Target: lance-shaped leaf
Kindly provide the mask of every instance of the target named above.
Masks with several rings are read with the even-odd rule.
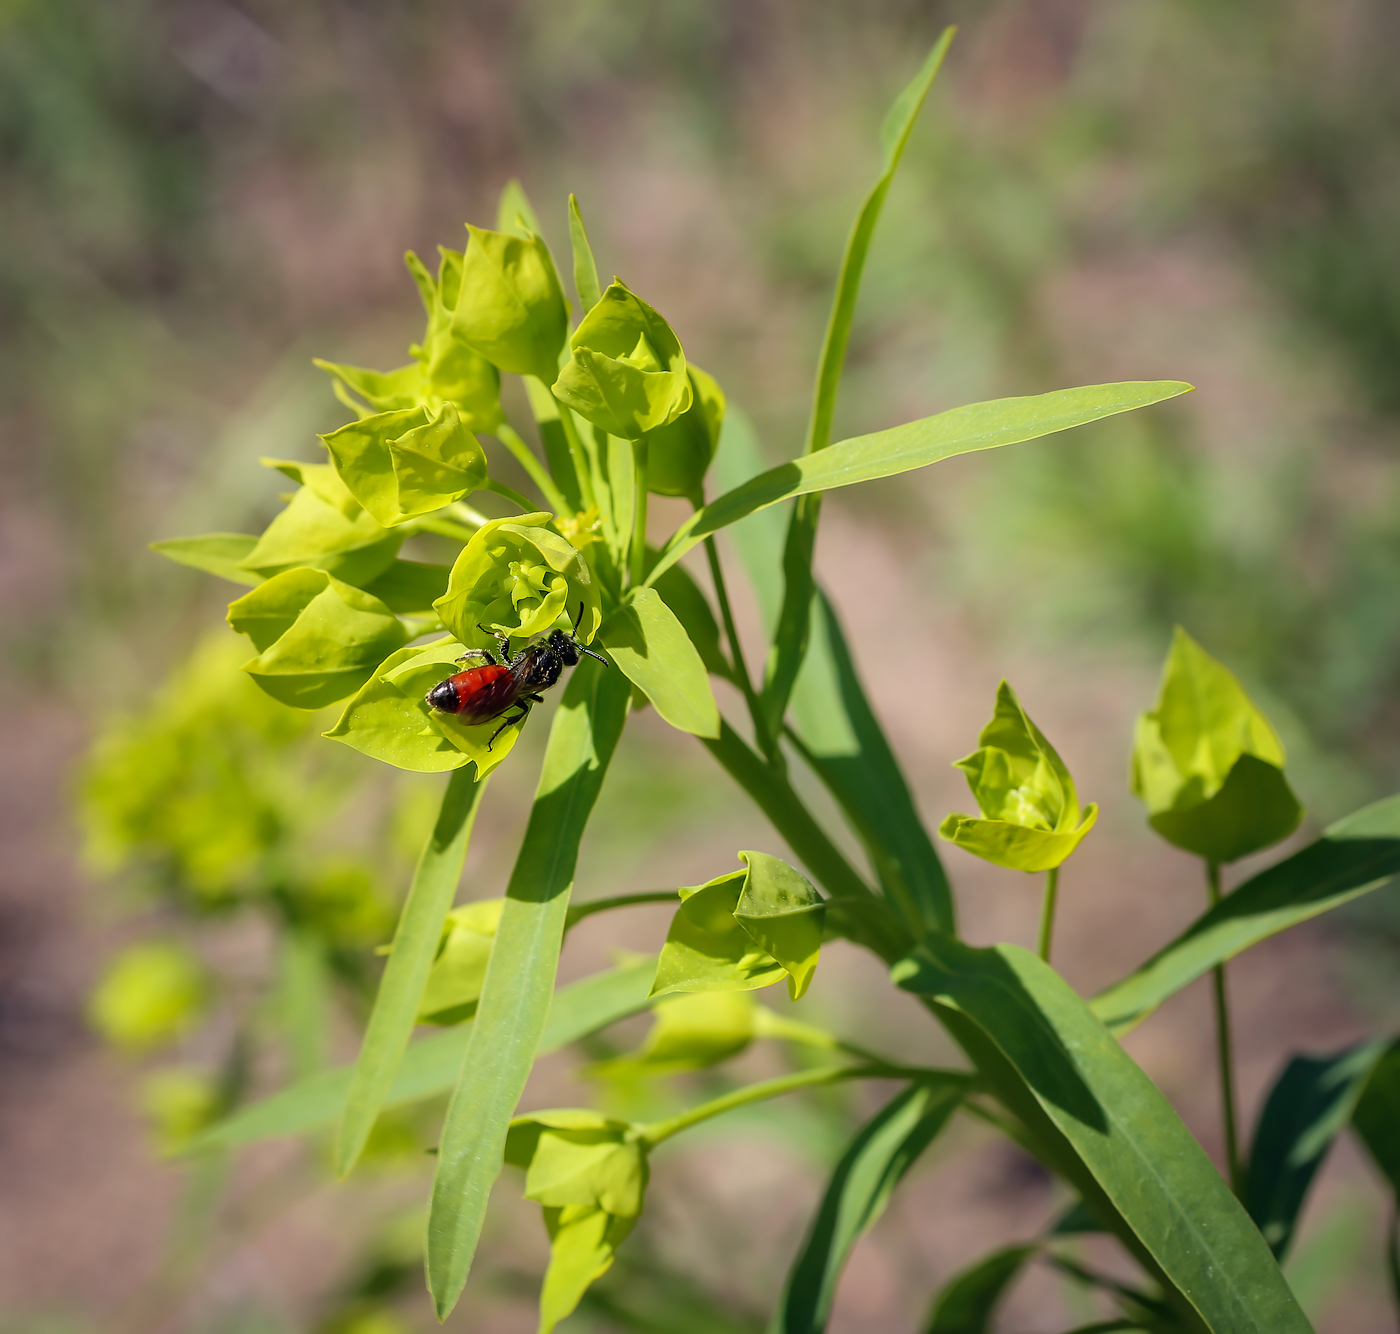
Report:
[[[824,903],[810,883],[779,859],[761,853],[741,852],[748,869],[723,876],[699,886],[679,889],[683,902],[675,915],[659,960],[652,995],[682,992],[751,990],[774,984],[786,976],[794,1000],[807,989],[818,960],[824,920]]]
[[[1400,1136],[1395,1132],[1400,1123],[1400,1042],[1392,1042],[1375,1065],[1353,1112],[1352,1124],[1363,1144],[1395,1193],[1400,1208]]]
[[[585,316],[601,299],[601,291],[596,265],[576,197],[570,193],[568,204],[574,280],[581,311]]]
[[[1296,829],[1304,813],[1282,773],[1285,761],[1283,746],[1268,721],[1232,674],[1177,626],[1164,670],[1157,705],[1138,719],[1132,762],[1132,791],[1147,805],[1151,827],[1169,842],[1217,864],[1231,862],[1282,840]]]
[[[1094,998],[1092,1008],[1111,1029],[1121,1034],[1151,1014],[1159,1005],[1193,981],[1254,944],[1348,902],[1383,885],[1400,872],[1400,796],[1392,796],[1332,824],[1317,841],[1244,882],[1138,969]]]
[[[258,538],[252,535],[232,533],[212,533],[198,536],[170,538],[150,543],[150,548],[176,562],[240,584],[254,585],[260,582],[260,576],[247,569],[243,563],[258,543]]]
[[[548,248],[538,235],[523,236],[481,229],[468,224],[470,238],[462,261],[459,292],[451,324],[452,334],[502,371],[538,377],[548,383],[554,380],[567,331],[567,307]]]
[[[394,561],[403,537],[382,527],[353,497],[330,464],[313,465],[266,459],[263,465],[273,467],[301,483],[284,510],[273,519],[242,563],[252,574],[265,577],[299,566],[321,569],[357,586],[375,578]]]
[[[1312,1180],[1336,1137],[1347,1127],[1369,1078],[1390,1043],[1375,1039],[1327,1057],[1293,1057],[1268,1094],[1252,1139],[1243,1197],[1245,1206],[1281,1263],[1292,1240],[1295,1225]]]
[[[468,771],[458,771],[449,778],[435,825],[417,865],[375,999],[351,1081],[335,1149],[337,1172],[343,1177],[353,1168],[381,1111],[408,1043],[445,917],[455,895],[484,784]]]
[[[541,1290],[539,1334],[547,1334],[574,1310],[586,1289],[611,1266],[617,1246],[625,1239],[641,1212],[648,1178],[647,1148],[629,1124],[584,1109],[534,1112],[512,1122],[505,1149],[506,1162],[526,1170],[525,1197],[541,1204],[551,1244],[551,1259]]]
[[[408,632],[388,608],[376,598],[318,569],[294,569],[276,575],[230,605],[226,619],[236,631],[248,634],[260,653],[242,667],[266,692],[283,703],[314,710],[344,698],[358,690],[387,656],[402,646]]]
[[[334,1123],[344,1110],[355,1066],[344,1066],[318,1073],[229,1115],[183,1148],[188,1154],[316,1131]],[[655,970],[655,958],[646,958],[598,973],[564,987],[556,992],[537,1054],[547,1055],[615,1022],[647,1008],[649,987]],[[462,1026],[412,1043],[405,1052],[382,1106],[386,1109],[446,1094],[455,1085],[469,1038],[471,1020]]]
[[[701,503],[704,479],[718,446],[726,409],[725,395],[714,378],[694,365],[687,368],[692,397],[691,406],[672,422],[647,433],[648,489],[653,493],[691,498],[696,504]]]
[[[680,620],[654,588],[640,587],[628,593],[625,603],[606,620],[599,635],[616,666],[651,700],[660,715],[675,728],[703,737],[718,738],[721,723],[706,667]]]
[[[510,883],[462,1071],[444,1122],[428,1227],[427,1265],[429,1286],[440,1319],[450,1311],[465,1284],[480,1233],[491,1186],[500,1170],[507,1130],[532,1065],[549,1009],[580,841],[625,720],[631,687],[621,675],[588,660],[573,671],[554,719],[534,805]]]
[[[455,1025],[465,1021],[474,1015],[484,981],[486,969],[504,901],[497,898],[473,902],[451,910],[445,918],[442,934],[419,1004],[418,1022],[436,1025]]]
[[[524,639],[552,628],[561,618],[571,623],[578,617],[577,634],[581,642],[590,643],[601,621],[599,589],[578,549],[549,527],[552,516],[542,512],[488,521],[473,535],[453,565],[447,593],[433,605],[446,626],[463,645],[494,648],[494,632]]]
[[[437,510],[482,487],[487,479],[486,458],[478,442],[462,421],[455,406],[446,402],[434,414],[422,407],[379,413],[322,436],[338,474],[356,499],[382,526],[389,528]]]
[[[653,1011],[653,1024],[642,1046],[635,1052],[587,1067],[586,1074],[593,1078],[615,1080],[661,1077],[712,1066],[743,1052],[758,1034],[760,1009],[746,991],[709,991],[671,996],[657,1003]]]
[[[682,346],[664,319],[616,278],[569,339],[572,355],[553,383],[553,393],[563,403],[606,433],[625,439],[637,439],[676,420],[692,403],[692,393]]]
[[[879,1219],[901,1179],[946,1124],[967,1090],[968,1080],[954,1075],[915,1084],[901,1092],[858,1132],[834,1170],[800,1252],[788,1276],[781,1301],[770,1328],[771,1334],[818,1334],[825,1329],[842,1270],[856,1242]]]
[[[1310,1327],[1290,1292],[1265,1241],[1166,1099],[1061,977],[1032,953],[1011,945],[976,950],[950,938],[930,936],[891,971],[898,985],[961,1013],[991,1041],[1025,1083],[1039,1106],[1147,1253],[1214,1334],[1310,1334]]]
[[[1020,1274],[1028,1261],[1040,1248],[1034,1245],[1021,1245],[1006,1248],[992,1253],[957,1274],[941,1291],[935,1300],[924,1334],[989,1334],[996,1309],[1009,1286]]]
[[[656,584],[655,591],[680,622],[685,634],[698,653],[707,672],[729,680],[732,670],[721,648],[719,627],[708,599],[683,566],[673,566]]]
[[[1193,386],[1177,381],[1132,382],[1066,389],[1035,396],[1003,399],[964,406],[884,431],[849,439],[766,471],[717,498],[681,525],[666,545],[651,575],[651,582],[707,536],[762,509],[798,496],[896,475],[966,453],[1031,440],[1168,399],[1191,390]]]
[[[954,765],[963,770],[982,814],[982,819],[951,813],[940,826],[940,835],[982,858],[1007,868],[1033,872],[1049,870],[1062,864],[1095,823],[1098,808],[1092,804],[1081,814],[1073,780],[1057,753],[1023,709],[1008,682],[1000,682],[993,718],[980,734],[979,749]]]

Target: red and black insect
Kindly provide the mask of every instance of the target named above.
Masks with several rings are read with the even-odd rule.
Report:
[[[458,716],[466,724],[481,724],[517,709],[500,724],[488,743],[488,751],[503,729],[526,718],[532,704],[543,703],[540,692],[556,685],[565,666],[575,667],[584,653],[607,666],[607,659],[581,645],[575,635],[584,610],[582,602],[571,633],[556,629],[550,635],[528,645],[511,659],[508,635],[495,633],[503,663],[498,663],[488,649],[472,649],[457,661],[485,657],[487,665],[470,667],[438,683],[425,697],[431,708]]]

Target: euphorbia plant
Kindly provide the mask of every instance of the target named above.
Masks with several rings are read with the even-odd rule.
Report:
[[[715,496],[705,480],[718,448],[734,467],[747,442],[714,379],[688,361],[676,330],[620,279],[602,287],[577,202],[569,200],[574,310],[528,202],[511,186],[494,231],[471,226],[464,252],[444,251],[436,280],[411,256],[428,323],[410,362],[386,373],[322,362],[358,419],[325,436],[325,462],[275,464],[301,485],[261,537],[220,534],[159,544],[173,558],[256,586],[230,606],[229,623],[253,642],[246,673],[284,705],[342,709],[325,735],[399,769],[447,774],[439,815],[411,881],[354,1065],[234,1113],[192,1141],[191,1151],[336,1123],[335,1165],[348,1174],[386,1106],[451,1091],[438,1145],[426,1247],[427,1282],[440,1317],[454,1308],[472,1264],[491,1189],[506,1162],[525,1170],[524,1194],[542,1206],[552,1247],[539,1327],[551,1330],[604,1270],[643,1210],[652,1148],[727,1109],[821,1084],[873,1077],[906,1085],[854,1139],[835,1170],[773,1319],[778,1331],[822,1329],[845,1257],[914,1160],[959,1109],[994,1125],[1066,1182],[1077,1198],[1073,1227],[1114,1234],[1142,1267],[1140,1284],[1102,1284],[1126,1310],[1116,1328],[1286,1332],[1309,1328],[1276,1264],[1328,1136],[1265,1112],[1242,1201],[1115,1037],[1178,990],[1254,942],[1372,888],[1400,867],[1400,798],[1365,810],[1219,900],[1193,928],[1090,1003],[1048,965],[1055,872],[1094,822],[1057,754],[1004,685],[979,750],[962,762],[982,814],[945,821],[945,836],[1004,867],[1049,874],[1040,957],[1008,944],[977,950],[958,938],[949,882],[856,672],[835,610],[814,583],[812,560],[824,492],[1147,407],[1188,390],[1178,381],[1109,383],[977,404],[832,444],[833,412],[863,268],[887,190],[951,35],[945,33],[885,121],[882,169],[853,226],[840,269],[802,452]],[[684,889],[657,960],[624,965],[554,992],[563,937],[580,917],[658,898],[650,891],[570,904],[580,841],[632,709],[644,704],[699,741],[772,822],[776,845],[718,860],[706,884]],[[1161,834],[1207,859],[1215,893],[1220,865],[1287,835],[1298,822],[1274,733],[1227,674],[1181,638],[1158,705],[1140,727],[1133,780]],[[561,689],[521,850],[499,897],[452,908],[489,772],[507,762],[525,719],[462,724],[426,699],[465,657],[562,629],[607,657],[574,666]],[[656,1076],[715,1063],[765,1035],[824,1051],[822,1063],[729,1093],[662,1121],[635,1124],[586,1107],[518,1112],[534,1059],[656,1002],[657,1030],[626,1068]],[[872,951],[965,1053],[961,1069],[909,1068],[743,999],[782,980],[800,996],[832,936]],[[930,1330],[981,1328],[1004,1285],[1036,1254],[1062,1266],[1065,1225],[971,1270],[937,1300]],[[716,533],[747,520],[782,558],[749,560],[747,573],[770,617],[762,675],[752,672],[736,632]],[[1345,1106],[1394,1182],[1394,1060],[1384,1044],[1345,1056]],[[799,760],[826,786],[868,859],[859,867],[840,850],[788,776]],[[498,393],[500,375],[523,376],[540,452],[508,422]],[[695,512],[654,547],[648,543],[648,495],[686,496]],[[524,470],[533,496],[495,479],[477,435],[493,435]],[[423,533],[457,544],[451,565],[403,560],[400,545]],[[737,685],[749,713],[745,727],[721,714],[710,677]],[[704,592],[682,560],[703,544],[712,590]],[[490,519],[471,504],[484,491],[518,511]],[[414,1042],[418,1022],[449,1030]]]

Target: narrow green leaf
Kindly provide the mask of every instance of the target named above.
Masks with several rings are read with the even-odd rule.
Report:
[[[1373,804],[1331,825],[1319,840],[1243,883],[1137,970],[1093,999],[1091,1008],[1115,1033],[1123,1033],[1150,1015],[1159,1005],[1203,974],[1255,944],[1376,889],[1400,871],[1400,798],[1400,794]]]
[[[1355,1108],[1352,1119],[1353,1127],[1378,1167],[1392,1187],[1400,1205],[1400,1135],[1396,1132],[1400,1124],[1400,1041],[1391,1044],[1375,1066]]]
[[[675,565],[659,579],[654,589],[676,616],[709,674],[729,679],[731,669],[722,652],[719,627],[709,601],[684,566]]]
[[[192,1153],[312,1132],[333,1124],[344,1112],[355,1068],[348,1065],[319,1073],[237,1111],[192,1139],[183,1151]],[[559,989],[553,999],[538,1054],[548,1054],[649,1006],[648,994],[657,963],[653,956],[598,973]],[[384,1110],[448,1093],[456,1082],[471,1033],[469,1023],[409,1044],[383,1102]]]
[[[1133,381],[1061,390],[1039,395],[1009,398],[968,405],[876,433],[845,440],[820,451],[772,468],[711,502],[685,522],[668,541],[650,577],[651,582],[707,536],[759,510],[794,497],[896,475],[958,455],[1031,440],[1175,397],[1193,388],[1179,381]]]
[[[996,1307],[1007,1289],[1038,1249],[1036,1245],[1020,1245],[994,1252],[958,1274],[943,1288],[935,1302],[925,1334],[989,1334]]]
[[[580,314],[585,315],[600,301],[601,289],[593,255],[576,197],[572,192],[568,201],[569,227],[573,256],[573,272],[576,292],[580,303]]]
[[[917,811],[910,791],[884,732],[866,698],[834,607],[819,590],[812,610],[812,637],[792,698],[799,751],[839,804],[867,851],[886,896],[916,937],[931,928],[954,933],[954,905],[944,869]]]
[[[235,533],[212,533],[198,536],[172,538],[150,543],[150,548],[174,561],[239,584],[255,585],[261,581],[258,575],[243,567],[242,563],[259,542],[257,536]]]
[[[1306,1334],[1311,1328],[1288,1288],[1267,1245],[1204,1152],[1161,1093],[1062,978],[1033,954],[1012,945],[977,950],[950,938],[930,936],[891,971],[898,985],[959,1010],[990,1038],[1026,1082],[1035,1098],[1161,1270],[1215,1334]]]
[[[1253,1136],[1243,1198],[1246,1208],[1281,1263],[1289,1247],[1294,1228],[1311,1182],[1337,1135],[1346,1128],[1366,1084],[1389,1043],[1385,1039],[1358,1044],[1329,1057],[1293,1057],[1269,1093]]]
[[[514,232],[520,235],[540,234],[541,230],[537,216],[520,181],[515,177],[507,181],[498,200],[497,217],[497,229],[502,232]]]
[[[547,1017],[581,837],[624,723],[631,689],[625,677],[589,660],[574,670],[553,723],[534,805],[514,869],[462,1071],[443,1128],[428,1228],[427,1277],[439,1318],[450,1312],[464,1286],[480,1233],[490,1189],[501,1168],[507,1128],[536,1055]]]
[[[898,1183],[947,1122],[966,1092],[967,1081],[950,1075],[942,1080],[916,1083],[901,1092],[858,1132],[834,1169],[802,1249],[790,1270],[781,1303],[770,1326],[770,1334],[817,1334],[825,1328],[841,1273],[855,1243],[879,1219]]]
[[[916,120],[952,40],[954,29],[946,28],[936,42],[918,73],[897,97],[881,128],[882,170],[860,210],[847,241],[822,348],[804,452],[810,455],[829,446],[837,396],[866,259],[882,209]],[[778,737],[806,646],[812,592],[812,558],[820,512],[819,494],[796,505],[789,521],[783,557],[784,591],[762,696],[770,736]]]
[[[647,695],[661,716],[672,726],[700,737],[718,738],[721,720],[704,662],[678,618],[653,588],[642,586],[630,592],[624,605],[611,615],[600,630],[600,637],[617,667]]]
[[[485,783],[476,781],[474,767],[455,770],[449,779],[435,827],[421,855],[384,970],[349,1089],[337,1139],[335,1155],[337,1171],[343,1177],[353,1168],[377,1119],[411,1037],[420,1000],[440,937],[442,925],[457,890],[476,812]]]

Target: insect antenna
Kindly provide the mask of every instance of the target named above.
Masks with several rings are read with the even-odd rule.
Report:
[[[577,643],[577,634],[578,628],[581,623],[585,608],[585,603],[581,600],[577,616],[573,619],[572,635],[575,639],[575,646],[578,652],[593,658],[601,663],[606,667],[611,665],[605,657]]]

